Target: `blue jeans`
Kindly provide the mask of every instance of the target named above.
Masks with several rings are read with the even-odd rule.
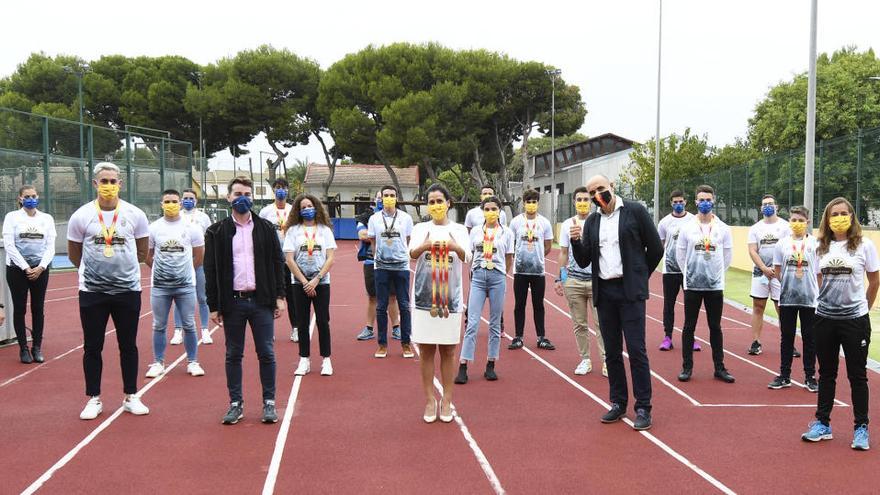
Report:
[[[482,268],[477,268],[472,274],[469,294],[467,324],[461,348],[461,359],[473,362],[476,343],[476,338],[480,324],[480,320],[484,303],[488,299],[490,308],[488,358],[494,360],[499,357],[501,329],[500,323],[504,305],[506,286],[506,279],[505,274],[498,270],[489,270]]]
[[[375,268],[374,273],[377,303],[376,314],[379,345],[387,345],[387,334],[388,320],[387,311],[390,289],[394,287],[400,314],[401,342],[405,344],[410,343],[411,327],[411,314],[409,296],[409,286],[410,274],[408,270],[395,271]]]
[[[274,320],[273,309],[257,304],[254,299],[234,298],[232,307],[223,309],[222,314],[226,346],[226,355],[225,368],[230,402],[242,401],[242,362],[245,342],[245,331],[246,323],[250,325],[258,358],[263,400],[275,400],[275,390],[276,364],[274,350]]]
[[[201,328],[208,328],[209,320],[209,311],[206,300],[205,285],[205,275],[203,266],[200,266],[195,269],[196,277],[196,282],[195,293],[197,298]],[[174,318],[175,328],[182,328],[183,326],[180,314],[183,310],[178,307],[174,313]]]
[[[195,295],[195,290],[192,286],[179,288],[163,288],[154,286],[151,290],[151,305],[153,313],[153,352],[155,361],[164,362],[165,352],[167,343],[166,332],[169,314],[172,303],[176,305],[177,309],[176,313],[180,314],[183,320],[184,340],[188,361],[197,361],[197,352],[198,340],[194,323],[194,313],[196,300]]]

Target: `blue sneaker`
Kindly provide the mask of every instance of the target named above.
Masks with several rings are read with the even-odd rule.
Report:
[[[374,338],[374,332],[372,328],[365,326],[361,332],[356,336],[357,340],[362,341],[369,340]]]
[[[399,326],[395,326],[392,330],[392,339],[397,340],[401,340],[401,331]]]
[[[863,424],[855,428],[853,441],[851,445],[852,449],[865,451],[869,450],[869,436],[868,432],[867,425]]]
[[[833,439],[831,427],[823,424],[818,420],[810,423],[809,427],[810,427],[809,431],[804,433],[801,438],[805,441],[818,442],[822,440],[828,440]]]

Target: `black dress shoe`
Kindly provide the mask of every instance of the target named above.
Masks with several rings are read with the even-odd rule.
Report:
[[[498,378],[494,368],[495,362],[493,361],[488,361],[487,364],[486,369],[484,373],[484,378],[489,381],[496,381]]]
[[[42,355],[41,348],[38,346],[34,346],[31,351],[32,357],[34,362],[39,363],[43,363],[44,361],[44,356]]]
[[[28,364],[29,364],[33,363],[33,359],[29,349],[26,347],[20,349],[20,359],[21,363]]]
[[[639,408],[636,412],[636,418],[633,424],[633,428],[640,431],[643,430],[647,430],[651,428],[652,424],[651,416],[649,412],[645,409]]]
[[[692,375],[692,369],[690,368],[683,368],[679,375],[678,376],[678,380],[682,382],[686,382],[689,381]]]
[[[454,380],[454,384],[466,384],[468,380],[467,368],[467,364],[463,363],[459,366],[458,373]]]
[[[728,372],[724,367],[714,372],[714,377],[727,383],[735,383],[735,377]]]
[[[611,408],[608,412],[601,417],[601,423],[612,423],[618,421],[625,416],[625,408],[615,403],[612,403]]]

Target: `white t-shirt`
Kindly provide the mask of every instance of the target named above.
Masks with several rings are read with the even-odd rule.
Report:
[[[140,271],[135,240],[149,237],[149,225],[145,212],[133,205],[120,199],[116,229],[112,239],[113,257],[104,257],[105,241],[99,221],[95,201],[84,204],[71,216],[68,225],[67,240],[83,244],[82,258],[79,269],[79,287],[80,291],[114,294],[141,290]],[[101,211],[105,224],[109,230],[113,220],[114,211]]]
[[[470,242],[473,247],[472,266],[472,270],[481,267],[486,268],[486,260],[484,256],[484,244],[486,233],[490,237],[494,236],[492,243],[493,247],[491,260],[494,265],[493,268],[499,270],[502,274],[506,273],[506,255],[514,253],[514,240],[512,232],[509,228],[502,225],[496,225],[494,232],[490,231],[487,233],[485,229],[485,224],[472,229],[470,233]]]
[[[51,215],[38,211],[32,216],[28,215],[25,208],[7,213],[4,219],[2,232],[4,245],[6,252],[6,263],[8,267],[14,265],[23,270],[39,266],[45,269],[53,260],[55,253],[55,245],[56,233],[54,220]]]
[[[163,216],[149,225],[149,246],[153,251],[152,282],[153,287],[162,288],[180,288],[196,285],[195,270],[193,264],[193,247],[205,246],[204,236],[199,225],[190,223],[185,219],[181,218],[176,221],[168,221]]]
[[[450,221],[445,225],[437,225],[432,221],[418,223],[413,229],[408,248],[412,250],[421,245],[427,240],[447,240],[451,237],[464,251],[466,256],[464,260],[459,259],[457,253],[450,251],[447,260],[449,264],[448,298],[449,302],[449,311],[453,313],[462,313],[464,308],[463,287],[463,263],[470,263],[472,249],[468,232],[464,226]],[[432,305],[432,282],[431,249],[423,253],[416,261],[412,297],[414,309],[430,311]]]
[[[509,229],[513,232],[515,243],[514,273],[528,275],[545,275],[544,241],[553,239],[553,232],[552,227],[548,219],[537,213],[533,220],[527,219],[524,213],[512,219]],[[529,235],[531,230],[531,240]]]
[[[476,227],[481,226],[485,223],[484,213],[482,207],[477,206],[468,210],[465,218],[464,225],[467,228],[472,229]],[[507,225],[507,218],[505,210],[502,208],[499,214],[499,223],[502,225]]]
[[[779,302],[779,306],[791,306],[816,307],[819,289],[816,275],[819,273],[819,260],[816,252],[817,242],[814,236],[806,236],[801,240],[796,240],[791,237],[786,237],[778,242],[774,250],[773,265],[781,267],[781,290]],[[801,258],[801,277],[797,277],[798,258]]]
[[[394,216],[387,216],[385,210],[374,213],[370,218],[368,224],[368,236],[374,239],[375,268],[396,271],[408,271],[410,258],[407,247],[406,238],[411,236],[413,232],[413,221],[410,215],[396,208]]]
[[[772,266],[775,247],[778,241],[790,235],[790,228],[788,222],[782,218],[778,218],[774,223],[768,223],[763,220],[756,223],[749,229],[748,236],[748,244],[757,244],[758,248],[758,253],[765,265],[769,267]],[[760,277],[765,275],[756,265],[753,269],[753,277]]]
[[[585,268],[581,268],[574,259],[573,252],[571,248],[570,229],[574,222],[578,222],[582,229],[585,222],[579,220],[577,216],[565,220],[560,229],[560,234],[559,247],[568,249],[568,261],[567,268],[568,276],[583,281],[590,280],[592,276],[591,265],[588,264]]]
[[[201,210],[195,209],[189,211],[181,208],[180,214],[183,219],[190,224],[196,225],[200,227],[203,234],[210,226],[212,222],[209,216]]]
[[[278,209],[274,203],[273,203],[266,206],[261,209],[258,216],[271,222],[276,228],[280,244],[283,245],[285,238],[283,231],[283,226],[286,222],[289,215],[292,209],[292,205],[286,202],[283,210]]]
[[[865,236],[858,248],[853,252],[847,251],[847,241],[832,241],[829,246],[829,251],[820,257],[819,264],[822,277],[822,284],[818,295],[817,315],[832,319],[852,319],[866,315],[869,311],[864,283],[865,273],[880,271],[880,263],[875,245]]]
[[[659,236],[664,245],[665,252],[662,270],[662,274],[680,274],[681,270],[676,259],[676,245],[680,229],[684,224],[693,219],[694,215],[689,212],[685,212],[683,216],[679,217],[670,214],[661,219],[658,225],[658,230]]]
[[[325,225],[307,226],[298,223],[286,231],[282,249],[286,253],[294,253],[294,261],[306,278],[310,280],[318,274],[326,262],[328,250],[338,248],[332,230]],[[329,270],[320,280],[320,284],[330,284]],[[296,284],[302,283],[291,273],[291,281]],[[311,255],[309,251],[309,241],[313,242]]]
[[[717,291],[725,289],[725,273],[731,262],[733,245],[731,231],[727,224],[716,217],[708,224],[703,224],[699,221],[698,216],[694,216],[692,220],[681,226],[676,245],[676,256],[679,266],[683,268],[683,284],[685,290]],[[708,251],[706,250],[705,241],[708,237],[709,244]]]

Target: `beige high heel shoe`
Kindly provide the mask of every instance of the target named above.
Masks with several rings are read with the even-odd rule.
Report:
[[[436,421],[438,416],[439,405],[439,401],[435,400],[434,402],[433,415],[423,415],[423,420],[427,423],[432,423]]]
[[[442,412],[442,406],[440,407],[439,420],[445,423],[449,423],[453,421],[454,417],[454,414],[451,403],[450,406],[450,414],[445,416]]]

